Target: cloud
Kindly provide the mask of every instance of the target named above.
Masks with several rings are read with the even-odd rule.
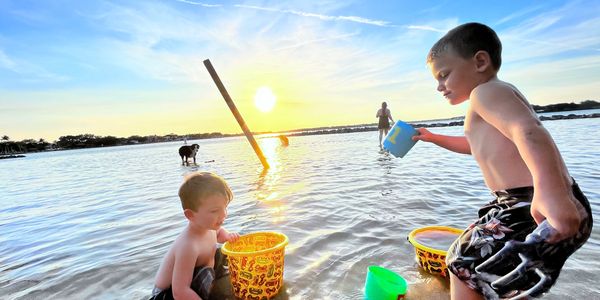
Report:
[[[499,33],[501,40],[510,44],[504,49],[512,49],[513,53],[508,54],[510,59],[514,59],[518,56],[522,59],[529,59],[539,57],[547,57],[575,50],[596,52],[600,50],[600,36],[596,32],[600,25],[600,15],[593,13],[595,9],[586,5],[578,5],[578,3],[569,3],[559,8],[541,13],[524,20]]]
[[[220,7],[223,5],[217,4],[209,4],[198,2],[191,1],[187,0],[175,0],[175,1],[199,6],[212,8],[215,7]]]
[[[391,22],[380,20],[374,20],[356,16],[336,16],[319,14],[313,13],[294,10],[285,10],[276,8],[264,7],[248,5],[236,4],[235,7],[251,9],[283,13],[291,14],[300,16],[305,17],[317,18],[321,20],[330,21],[346,21],[377,26],[386,27],[394,27],[396,26],[389,23]]]
[[[440,29],[435,28],[430,26],[424,25],[406,25],[405,28],[413,30],[420,30],[436,32],[443,33],[447,32],[446,30]]]
[[[51,72],[44,68],[38,65],[25,61],[9,57],[1,48],[0,51],[0,69],[3,68],[8,70],[19,75],[19,80],[26,82],[35,82],[50,81],[61,82],[65,81],[69,79],[69,77]]]
[[[520,10],[514,13],[504,17],[500,20],[495,23],[495,26],[497,26],[508,22],[518,18],[521,18],[526,15],[542,8],[541,6],[536,6]]]
[[[0,68],[4,68],[10,70],[14,72],[17,72],[16,65],[16,63],[10,58],[6,55],[2,49],[0,49]]]
[[[317,43],[336,40],[341,39],[345,39],[351,37],[356,36],[360,33],[351,33],[349,34],[343,34],[335,36],[316,39],[310,40],[306,40],[302,42],[293,45],[285,46],[278,48],[277,48],[272,51],[277,51],[288,50],[301,47],[315,43]]]

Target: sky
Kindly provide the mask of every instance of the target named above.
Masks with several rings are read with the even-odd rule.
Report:
[[[494,28],[503,43],[503,63],[498,77],[516,85],[532,103],[538,105],[599,99],[600,75],[600,1],[343,1],[285,1],[99,0],[95,1],[61,0],[48,1],[0,0],[0,136],[7,135],[11,140],[34,139],[56,140],[60,136],[88,133],[103,136],[186,134],[215,132],[239,134],[241,130],[203,64],[209,58],[251,130],[257,132],[372,123],[376,122],[375,114],[382,101],[387,101],[395,120],[414,121],[462,116],[467,105],[450,106],[436,90],[436,84],[424,60],[430,47],[450,29],[465,22],[480,22]],[[277,99],[272,111],[263,112],[255,106],[254,95],[265,86]]]

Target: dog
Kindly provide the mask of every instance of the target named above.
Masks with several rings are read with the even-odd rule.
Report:
[[[181,157],[182,161],[182,165],[186,165],[185,164],[189,165],[188,158],[193,158],[193,161],[195,165],[196,163],[196,155],[199,149],[199,145],[197,144],[193,144],[188,146],[189,145],[182,146],[180,147],[178,152]]]

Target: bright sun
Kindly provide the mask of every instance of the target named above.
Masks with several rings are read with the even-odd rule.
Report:
[[[260,111],[264,112],[268,112],[272,110],[274,106],[276,101],[276,97],[272,91],[269,87],[263,86],[258,89],[254,97],[254,101],[256,106]]]

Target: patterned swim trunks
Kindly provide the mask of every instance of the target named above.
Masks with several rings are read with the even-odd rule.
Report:
[[[525,241],[526,237],[536,229],[537,225],[530,213],[531,203],[533,195],[533,187],[522,187],[501,191],[492,192],[497,198],[479,209],[479,219],[468,227],[452,245],[449,250],[446,261],[450,272],[467,284],[470,288],[479,292],[487,299],[498,299],[512,297],[535,286],[541,280],[540,273],[530,272],[521,275],[519,279],[500,286],[491,283],[516,269],[522,262],[523,256],[516,255],[509,257],[504,257],[501,264],[494,264],[490,271],[488,267],[485,272],[476,272],[476,268],[502,249],[510,241],[519,243]],[[544,287],[543,292],[547,291],[557,278],[565,260],[574,252],[585,243],[590,235],[593,222],[591,209],[587,199],[574,181],[572,188],[575,197],[587,213],[587,217],[581,222],[579,233],[574,237],[566,239],[555,244],[541,242],[535,245],[529,245],[536,254],[528,263],[550,274],[552,281]]]

